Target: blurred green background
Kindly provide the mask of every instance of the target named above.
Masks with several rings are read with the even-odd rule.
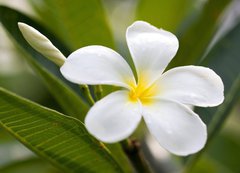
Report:
[[[168,67],[191,64],[202,65],[212,68],[222,77],[225,85],[225,94],[226,98],[224,104],[218,108],[206,109],[196,108],[197,112],[208,125],[209,131],[209,142],[206,149],[201,154],[186,158],[180,158],[169,154],[158,145],[148,135],[143,142],[144,152],[154,170],[158,172],[174,173],[182,171],[186,167],[194,165],[189,172],[198,173],[240,173],[240,100],[239,96],[240,52],[240,0],[234,0],[140,0],[73,0],[69,1],[65,0],[0,0],[0,4],[19,11],[33,19],[55,36],[72,51],[87,45],[99,44],[113,48],[125,57],[128,62],[133,66],[126,44],[125,37],[126,28],[135,20],[144,20],[156,26],[170,31],[176,34],[180,41],[180,48],[177,55]],[[34,71],[26,60],[27,52],[22,50],[10,33],[0,22],[0,86],[31,100],[62,112],[61,107],[46,86],[41,78]],[[45,161],[39,158],[1,128],[0,131],[0,173],[53,173],[59,171]],[[109,93],[112,88],[104,87],[105,94]],[[0,11],[0,16],[4,14]]]

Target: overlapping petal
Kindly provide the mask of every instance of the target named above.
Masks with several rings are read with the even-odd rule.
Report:
[[[224,88],[223,83],[220,77],[212,70],[208,68],[199,66],[184,66],[180,67],[176,67],[164,73],[161,77],[156,83],[159,87],[158,91],[158,97],[165,98],[177,101],[181,103],[199,106],[205,107],[208,106],[214,106],[218,105],[223,102],[224,97],[223,92]]]
[[[169,32],[162,29],[159,29],[153,26],[148,23],[141,21],[137,21],[128,27],[126,35],[127,43],[135,65],[138,74],[139,80],[145,80],[144,83],[151,83],[159,77],[171,60],[175,55],[178,49],[178,40],[175,35]]]
[[[179,103],[166,100],[155,100],[154,104],[145,105],[143,108],[143,116],[147,125],[147,126],[151,133],[157,140],[160,144],[163,147],[172,153],[179,155],[188,155],[196,152],[203,148],[205,144],[207,136],[206,126],[197,115],[185,106]]]
[[[126,138],[131,135],[136,128],[139,123],[141,119],[141,104],[138,102],[133,102],[129,101],[129,96],[127,91],[118,91],[110,94],[99,101],[91,108],[86,117],[85,122],[86,127],[91,134],[101,141],[110,143],[117,142]]]
[[[128,83],[135,83],[134,76],[131,69],[125,60],[116,52],[106,47],[100,46],[88,46],[79,49],[71,54],[66,60],[64,64],[61,68],[61,72],[65,78],[72,82],[79,84],[107,84],[125,87],[129,88]]]

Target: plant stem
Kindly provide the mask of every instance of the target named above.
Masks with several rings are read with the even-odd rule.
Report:
[[[128,157],[134,167],[137,172],[138,173],[152,173],[152,172],[149,167],[149,166],[144,158],[143,154],[140,149],[140,145],[139,141],[135,140],[132,140],[128,139],[123,141],[122,140],[121,144],[124,151]]]
[[[100,100],[102,98],[102,94],[103,90],[101,85],[98,85],[94,86],[94,93],[96,97],[96,100]]]
[[[89,89],[87,85],[80,85],[80,88],[84,97],[87,99],[88,103],[92,106],[94,103],[94,99],[93,99]]]

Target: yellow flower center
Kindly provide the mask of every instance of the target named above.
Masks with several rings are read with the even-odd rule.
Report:
[[[157,92],[157,88],[155,84],[153,84],[149,86],[148,87],[148,83],[144,80],[142,79],[141,81],[140,79],[137,85],[133,84],[130,84],[132,88],[129,93],[129,97],[131,101],[135,102],[135,101],[139,100],[143,103],[141,104],[147,104],[151,103],[151,98],[155,95],[156,95]]]

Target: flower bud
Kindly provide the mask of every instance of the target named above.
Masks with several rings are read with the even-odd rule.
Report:
[[[32,27],[24,23],[18,22],[18,26],[23,36],[30,45],[36,50],[43,55],[56,64],[60,66],[62,66],[64,63],[66,59],[64,55],[52,44],[50,40],[38,31]]]

